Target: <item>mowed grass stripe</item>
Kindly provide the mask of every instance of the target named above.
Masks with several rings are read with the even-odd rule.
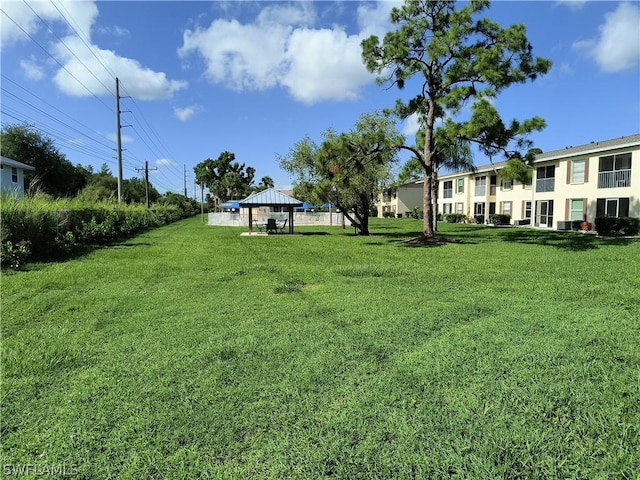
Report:
[[[420,232],[419,221],[374,219],[371,237],[354,237],[347,228],[300,228],[301,237],[240,238],[239,229],[208,227],[191,218],[66,262],[32,265],[26,272],[2,272],[2,451],[4,464],[75,464],[81,478],[636,478],[640,468],[638,455],[640,415],[640,242],[598,239],[590,235],[440,224],[441,233],[459,242],[414,248],[403,242]]]

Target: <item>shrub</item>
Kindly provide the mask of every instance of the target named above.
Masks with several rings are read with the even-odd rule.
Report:
[[[464,223],[467,219],[466,215],[462,214],[454,213],[450,213],[452,214],[446,214],[445,217],[445,221],[449,223]]]
[[[14,244],[10,241],[2,242],[0,246],[0,263],[4,266],[17,270],[22,267],[30,253],[30,242],[24,240]]]
[[[3,195],[0,203],[2,220],[2,233],[0,241],[2,248],[2,264],[21,263],[29,256],[41,259],[48,259],[63,254],[67,254],[84,245],[105,243],[190,216],[196,211],[194,204],[184,197],[176,195],[168,199],[165,204],[155,205],[149,209],[142,205],[118,205],[112,202],[89,202],[76,199],[53,199],[41,193],[18,200],[14,197]]]
[[[511,219],[510,215],[500,214],[491,214],[489,217],[489,222],[493,224],[494,225],[509,225]]]
[[[637,235],[640,231],[640,219],[629,217],[617,217],[601,216],[595,218],[595,229],[599,235],[606,236],[632,236]]]
[[[423,219],[424,217],[424,213],[422,208],[418,206],[414,206],[411,212],[411,217],[417,219]]]

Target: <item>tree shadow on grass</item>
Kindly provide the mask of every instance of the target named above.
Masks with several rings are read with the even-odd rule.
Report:
[[[639,240],[635,239],[615,237],[600,237],[593,234],[584,234],[576,232],[569,232],[527,229],[511,229],[502,232],[500,236],[503,241],[515,243],[540,245],[553,247],[570,251],[585,251],[597,249],[603,246],[627,246]]]
[[[627,246],[636,242],[640,242],[640,238],[601,237],[589,233],[571,232],[514,227],[497,228],[492,226],[478,225],[456,225],[455,229],[443,232],[438,230],[437,235],[443,240],[439,242],[427,242],[410,241],[421,236],[422,231],[396,232],[376,232],[371,235],[371,240],[365,244],[372,245],[397,244],[403,246],[416,248],[425,247],[441,246],[449,244],[459,244],[463,245],[502,242],[506,242],[533,245],[541,245],[574,252],[594,250],[604,246]]]

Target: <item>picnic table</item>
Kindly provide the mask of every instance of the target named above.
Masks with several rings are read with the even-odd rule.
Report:
[[[254,219],[254,224],[256,228],[258,228],[259,232],[263,232],[263,228],[267,233],[279,233],[277,232],[283,233],[288,221],[286,218],[283,222],[277,222],[275,218],[270,218],[265,222],[259,222]]]

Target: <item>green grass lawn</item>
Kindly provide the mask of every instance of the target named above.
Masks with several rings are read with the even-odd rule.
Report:
[[[194,217],[64,262],[28,265],[26,272],[2,272],[2,475],[8,476],[29,465],[41,472],[63,466],[82,479],[203,478],[297,478],[640,479],[640,241],[598,239],[593,235],[441,224],[440,233],[458,242],[435,246],[409,246],[404,242],[420,232],[421,223],[408,219],[375,219],[370,237],[358,237],[338,228],[300,228],[301,236],[239,237],[240,229],[204,226]]]

